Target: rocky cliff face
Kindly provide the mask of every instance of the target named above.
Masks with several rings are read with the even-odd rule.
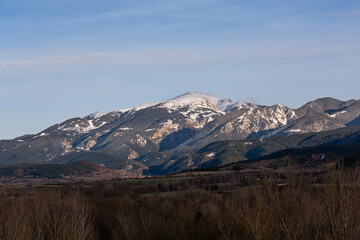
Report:
[[[135,160],[147,166],[159,165],[173,160],[185,154],[190,153],[210,143],[221,140],[255,138],[265,138],[273,136],[287,135],[310,132],[318,132],[347,126],[360,125],[360,101],[351,100],[344,102],[335,99],[327,98],[319,99],[308,103],[298,109],[291,109],[283,105],[263,106],[242,102],[233,103],[230,99],[220,99],[212,95],[197,93],[188,93],[163,102],[147,104],[130,109],[111,112],[103,114],[97,113],[81,118],[74,118],[53,126],[35,135],[29,135],[10,140],[0,141],[0,163],[37,162],[52,162],[57,158],[72,153],[90,151],[90,152],[107,151],[116,156],[120,160]]]

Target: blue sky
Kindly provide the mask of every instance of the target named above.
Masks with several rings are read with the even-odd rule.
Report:
[[[350,0],[335,0],[297,1],[281,0],[263,1],[202,0],[196,1],[180,0],[130,1],[110,0],[0,0],[0,107],[2,114],[0,122],[0,139],[11,138],[28,133],[36,133],[49,126],[72,117],[81,116],[97,111],[104,112],[136,106],[143,103],[168,99],[189,91],[211,93],[219,97],[248,101],[252,99],[263,105],[282,104],[295,108],[315,98],[329,96],[344,100],[360,97],[360,1]]]

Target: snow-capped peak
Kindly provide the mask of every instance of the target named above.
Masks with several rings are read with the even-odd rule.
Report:
[[[85,118],[90,119],[96,119],[101,117],[105,115],[107,113],[95,112],[90,114],[86,116],[85,117]]]
[[[234,103],[231,99],[221,99],[211,94],[207,94],[196,92],[189,92],[184,94],[183,94],[171,99],[163,101],[157,102],[146,103],[142,105],[131,108],[119,110],[114,112],[126,113],[124,112],[133,112],[141,110],[146,108],[153,107],[159,105],[160,108],[166,108],[170,111],[174,111],[186,106],[210,108],[216,111],[224,112],[232,108],[243,107],[241,106],[248,105],[244,102],[238,102]],[[98,118],[105,114],[99,113],[94,113],[87,116],[89,118]]]
[[[197,92],[190,92],[183,94],[167,101],[167,103],[175,103],[181,105],[191,105],[196,103],[200,103],[207,100],[208,101],[214,105],[218,105],[217,104],[221,99],[211,94],[205,94]]]
[[[210,108],[214,110],[223,111],[230,105],[234,104],[233,103],[230,99],[221,99],[211,94],[205,94],[197,92],[189,92],[171,99],[162,103],[161,106],[162,107],[168,108],[170,110],[176,110],[183,107],[188,106],[197,106],[201,107]]]

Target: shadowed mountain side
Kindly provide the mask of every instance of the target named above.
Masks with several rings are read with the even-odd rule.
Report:
[[[208,145],[200,150],[196,153],[185,156],[170,164],[164,164],[160,166],[150,167],[150,172],[155,174],[168,173],[189,169],[194,169],[200,167],[206,167],[224,165],[234,162],[258,158],[281,150],[326,145],[330,145],[350,143],[360,143],[360,127],[349,127],[316,133],[310,133],[287,136],[283,136],[264,139],[233,140],[216,142]]]

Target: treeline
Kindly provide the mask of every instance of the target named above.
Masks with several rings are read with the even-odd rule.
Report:
[[[70,186],[61,190],[48,189],[42,190],[25,190],[3,191],[1,195],[0,210],[0,239],[48,239],[52,240],[69,239],[79,240],[84,239],[189,239],[253,239],[257,240],[300,239],[337,239],[342,240],[360,239],[360,194],[359,167],[350,169],[332,170],[321,177],[321,182],[307,176],[299,176],[290,170],[283,175],[281,183],[277,177],[269,175],[259,179],[250,180],[242,185],[238,184],[245,179],[232,177],[210,179],[200,181],[201,177],[194,179],[164,179],[160,182],[153,182],[146,179],[142,181],[118,181],[99,182],[93,185]],[[228,188],[234,181],[238,187]],[[209,183],[217,184],[205,185]]]
[[[91,173],[99,168],[97,165],[93,164],[83,161],[78,161],[67,164],[24,164],[4,165],[0,165],[0,176],[10,177],[13,176],[28,176],[46,178],[53,179],[58,178],[62,178],[63,175],[68,176],[72,176],[83,175]]]

